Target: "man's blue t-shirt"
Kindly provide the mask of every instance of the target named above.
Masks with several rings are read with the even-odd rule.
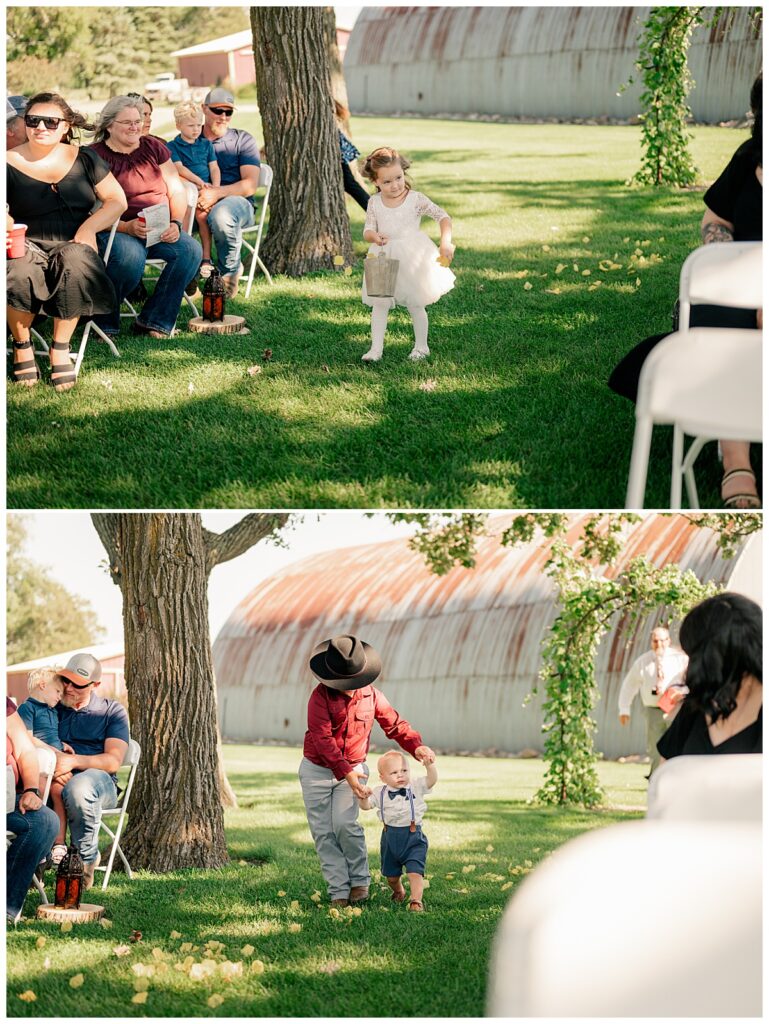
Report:
[[[18,708],[18,712],[28,730],[37,738],[55,749],[63,750],[62,744],[59,734],[59,720],[56,707],[52,707],[30,696]]]
[[[259,150],[256,141],[248,131],[230,128],[224,136],[213,141],[214,150],[221,174],[221,182],[223,186],[230,185],[241,180],[240,168],[244,165],[260,166]],[[254,197],[248,197],[253,204]]]
[[[207,183],[211,182],[209,163],[214,162],[216,157],[213,144],[201,135],[190,144],[179,134],[167,144],[173,160],[181,162],[183,166]]]
[[[59,704],[57,708],[59,720],[59,738],[71,745],[76,754],[90,756],[98,755],[104,753],[105,740],[109,738],[117,738],[128,743],[130,739],[128,717],[125,708],[117,701],[99,697],[92,692],[88,705],[80,710],[75,710]]]

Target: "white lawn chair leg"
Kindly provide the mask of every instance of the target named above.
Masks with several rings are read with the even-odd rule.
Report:
[[[48,344],[41,334],[33,327],[30,327],[30,335],[36,340],[41,347],[33,350],[36,355],[47,355],[49,352],[49,348]]]
[[[249,246],[245,247],[250,249],[251,255],[248,277],[244,297],[248,299],[253,283],[257,260],[256,251]]]
[[[693,468],[695,462],[704,446],[709,439],[701,437],[697,437],[692,443],[683,462],[682,466],[689,502],[689,508],[695,510],[700,508],[695,478]]]
[[[674,425],[671,472],[670,506],[671,510],[681,510],[682,479],[683,441],[683,433],[678,425]]]
[[[33,878],[33,883],[39,894],[42,905],[48,905],[49,903],[43,882],[34,873]]]
[[[643,508],[645,492],[652,431],[652,422],[647,416],[643,418],[637,418],[634,436],[625,505],[625,509]]]
[[[257,257],[257,261],[265,276],[270,285],[274,284],[273,283],[271,276],[269,272],[259,256]]]

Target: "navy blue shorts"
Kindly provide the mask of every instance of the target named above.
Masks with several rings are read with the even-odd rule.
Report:
[[[398,877],[403,873],[404,867],[407,873],[425,874],[426,864],[426,856],[429,844],[427,838],[423,833],[420,825],[416,825],[416,831],[412,833],[409,826],[388,826],[382,831],[380,843],[381,870],[384,877]]]

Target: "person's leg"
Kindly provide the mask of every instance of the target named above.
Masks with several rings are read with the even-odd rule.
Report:
[[[425,307],[409,305],[408,308],[413,324],[415,342],[414,347],[409,355],[410,360],[418,360],[424,358],[429,354],[429,350],[427,341],[428,333],[428,319]]]
[[[36,867],[49,853],[57,832],[58,822],[55,814],[50,808],[43,806],[38,811],[28,811],[23,814],[18,811],[18,796],[15,810],[6,816],[7,831],[14,833],[15,837],[6,851],[7,880],[6,891],[6,910],[9,921],[15,922],[20,915],[26,894]]]
[[[751,468],[750,455],[750,444],[746,442],[722,441],[721,446],[724,473],[722,482],[721,495],[722,501],[729,507],[740,509],[760,508],[755,476]]]
[[[339,785],[330,770],[303,759],[300,765],[299,778],[309,827],[319,859],[322,874],[327,886],[330,900],[348,900],[351,884],[347,861],[334,832],[332,816],[332,803],[334,787]],[[343,780],[342,785],[352,794],[349,786]]]
[[[116,232],[106,269],[108,275],[114,286],[116,294],[116,307],[108,313],[98,314],[93,317],[94,321],[105,333],[115,335],[120,332],[120,307],[124,299],[136,290],[142,279],[147,256],[147,249],[140,240],[124,233]],[[100,255],[104,257],[110,232],[97,233],[97,241]]]
[[[409,881],[409,898],[410,902],[416,901],[422,903],[424,887],[424,879],[423,875],[415,872],[407,872],[407,876]]]
[[[65,785],[62,792],[63,801],[70,829],[71,841],[78,849],[86,867],[96,864],[98,858],[98,836],[102,807],[115,806],[117,798],[116,786],[109,774],[99,769],[88,769],[73,776]]]
[[[7,323],[12,336],[13,346],[13,381],[24,386],[31,387],[38,383],[39,371],[35,360],[30,330],[35,315],[7,306]]]
[[[406,893],[403,885],[401,876],[396,876],[394,877],[388,876],[386,878],[388,885],[392,891],[392,898],[394,902],[400,903],[405,900]]]
[[[644,705],[643,709],[646,723],[646,731],[647,751],[651,760],[650,775],[659,767],[661,758],[657,748],[657,743],[665,733],[667,726],[662,710],[655,707],[648,707]]]
[[[389,311],[391,307],[391,300],[384,298],[372,298],[371,329],[371,347],[361,358],[366,362],[378,361],[382,358],[383,346]]]
[[[371,879],[364,831],[358,820],[360,809],[358,802],[352,790],[345,780],[335,786],[332,795],[332,826],[339,845],[344,855],[348,868],[351,890],[359,890],[357,894],[351,892],[351,899],[367,899]],[[368,775],[368,768],[363,764],[361,778],[365,780]]]
[[[342,160],[342,167],[344,191],[352,197],[365,212],[370,198],[370,195],[360,184],[356,179],[348,163]]]
[[[66,846],[66,839],[67,819],[62,796],[63,787],[59,782],[55,781],[51,783],[50,792],[50,798],[59,822],[59,826],[54,845],[62,846]],[[61,858],[53,857],[54,863],[58,863]]]
[[[80,319],[76,317],[71,319],[54,318],[53,333],[53,343],[49,348],[49,356],[51,368],[51,381],[56,391],[60,392],[67,391],[74,387],[76,378],[74,372],[74,368],[70,356],[70,342]]]
[[[252,203],[244,197],[236,196],[228,196],[215,204],[208,214],[208,221],[216,246],[218,268],[221,274],[237,287],[237,280],[242,272],[241,261],[242,229],[254,224],[254,208]]]
[[[202,252],[200,242],[183,232],[176,243],[157,243],[148,249],[148,258],[164,260],[165,266],[155,285],[154,290],[143,306],[138,322],[141,326],[170,335],[174,327],[182,301],[185,287],[197,274],[201,262]]]
[[[196,209],[195,218],[200,236],[203,260],[211,260],[211,250],[212,234],[207,222],[208,213]]]

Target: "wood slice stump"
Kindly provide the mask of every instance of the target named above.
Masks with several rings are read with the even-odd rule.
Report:
[[[52,904],[42,905],[37,908],[36,918],[56,923],[70,922],[75,923],[90,923],[98,921],[103,917],[105,910],[104,906],[82,903],[78,909],[66,909],[57,907]]]
[[[199,333],[224,334],[229,334],[248,333],[244,330],[245,322],[245,318],[237,315],[225,314],[224,320],[211,322],[203,319],[202,316],[197,316],[190,319],[188,326],[191,331]]]

